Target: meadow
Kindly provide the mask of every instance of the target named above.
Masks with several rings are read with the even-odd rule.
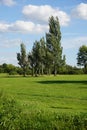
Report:
[[[67,116],[72,116],[81,115],[81,114],[86,116],[85,118],[87,122],[87,75],[63,75],[51,76],[29,77],[10,76],[6,75],[1,75],[0,78],[0,91],[2,91],[7,95],[17,101],[17,102],[20,106],[24,114],[30,115],[34,123],[35,125],[34,118],[36,121],[34,113],[37,113],[35,114],[40,116],[38,117],[37,115],[38,121],[40,124],[36,126],[39,126],[37,127],[31,127],[32,130],[35,129],[41,129],[40,127],[44,126],[43,127],[42,130],[44,129],[44,130],[48,129],[43,125],[39,121],[44,120],[43,122],[47,125],[46,123],[47,121],[50,122],[53,118],[53,116],[58,115],[67,115],[64,120],[68,119],[67,118]],[[55,128],[50,127],[54,130],[54,129],[63,130],[63,128],[64,127],[64,130],[65,130],[65,127],[64,123],[61,125],[64,126],[60,128],[58,126],[54,120]],[[85,128],[82,130],[86,130],[87,126],[87,124],[85,124]],[[77,127],[73,127],[72,130],[77,129],[79,129]],[[70,126],[69,122],[69,129],[71,129]],[[66,129],[67,130],[68,130],[68,126]],[[68,120],[70,123],[72,122]],[[48,128],[49,129],[50,129],[49,127]]]

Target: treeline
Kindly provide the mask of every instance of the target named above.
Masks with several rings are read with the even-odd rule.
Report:
[[[10,75],[22,75],[23,73],[21,68],[11,64],[2,63],[4,64],[0,65],[0,73],[6,73]]]
[[[17,66],[11,64],[7,64],[5,63],[1,65],[0,66],[0,73],[8,73],[10,75],[23,75],[23,69]],[[64,65],[66,66],[61,66],[59,69],[58,67],[57,74],[83,74],[87,73],[87,71],[83,71],[85,70],[82,68],[73,67],[69,65]],[[32,69],[29,67],[28,66],[26,73],[26,75],[32,75]],[[46,74],[45,71],[44,69],[44,74]],[[53,74],[54,74],[54,72],[50,73]]]

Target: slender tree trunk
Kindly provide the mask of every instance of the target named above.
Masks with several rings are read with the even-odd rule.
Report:
[[[38,73],[40,76],[40,70],[39,68]]]
[[[23,76],[26,77],[25,67],[24,69],[23,67]]]
[[[54,67],[54,76],[56,76],[57,72],[55,64]]]
[[[41,75],[43,75],[43,62],[41,65]]]
[[[50,73],[50,68],[48,68],[48,75],[50,75],[51,71]]]
[[[35,70],[35,77],[37,77],[37,67]]]
[[[32,76],[34,76],[34,67],[32,65]]]

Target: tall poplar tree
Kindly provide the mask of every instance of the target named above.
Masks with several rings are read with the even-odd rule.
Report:
[[[19,46],[21,47],[20,53],[17,53],[17,56],[18,64],[21,66],[23,73],[24,78],[25,76],[26,75],[29,63],[27,54],[26,53],[26,48],[24,44],[23,43]]]
[[[46,34],[46,38],[47,50],[49,52],[51,59],[51,64],[49,65],[53,65],[54,76],[55,74],[56,76],[57,72],[58,67],[59,67],[63,64],[65,63],[65,57],[63,60],[62,54],[62,50],[63,48],[61,46],[61,34],[59,21],[57,16],[55,19],[52,15],[49,19],[49,32]]]

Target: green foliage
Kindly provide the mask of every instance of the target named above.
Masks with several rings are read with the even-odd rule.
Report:
[[[60,44],[61,38],[61,34],[59,21],[57,16],[55,19],[52,15],[49,19],[49,33],[46,34],[46,40],[47,50],[50,54],[51,58],[51,63],[50,65],[53,65],[54,73],[55,76],[57,73],[57,68],[63,65],[64,63],[65,65],[65,55],[63,59],[62,57],[62,50],[63,48],[61,46],[61,42]],[[48,59],[48,63],[50,60],[50,59]]]
[[[84,66],[85,70],[87,66],[87,46],[83,45],[79,48],[79,51],[77,55],[77,64],[81,66]]]
[[[35,41],[34,45],[33,46],[32,53],[33,61],[34,61],[33,63],[35,75],[36,77],[38,73],[39,73],[40,69],[41,58],[40,51],[41,50],[40,43],[39,41]]]
[[[0,73],[8,73],[10,75],[14,75],[18,74],[17,69],[18,71],[18,67],[14,66],[15,65],[3,63],[0,67]]]
[[[42,74],[42,76],[44,72],[42,71],[44,71],[45,57],[45,42],[44,38],[41,38],[40,41],[35,41],[35,42],[32,49],[31,53],[29,53],[28,57],[30,62],[30,66],[32,70],[32,75],[34,75],[34,73],[36,77],[38,73],[39,74]]]
[[[16,75],[17,73],[17,69],[14,65],[10,64],[8,64],[7,67],[7,73],[10,75]]]
[[[79,68],[78,68],[75,66],[73,67],[69,65],[64,65],[66,66],[61,66],[58,71],[59,74],[75,74],[73,75],[78,74],[84,74],[84,73],[83,69]]]
[[[32,70],[32,75],[36,74],[35,75],[36,77],[39,73],[39,75],[42,74],[40,75],[47,74],[51,74],[53,71],[55,76],[56,75],[58,71],[58,68],[61,66],[65,65],[65,56],[62,56],[62,52],[63,48],[61,46],[61,34],[59,22],[58,17],[54,18],[52,15],[49,19],[49,31],[50,32],[46,33],[46,43],[44,38],[41,38],[40,41],[35,41],[31,52],[30,52],[28,56],[30,63],[30,67]]]
[[[23,43],[19,46],[21,47],[21,52],[16,54],[18,55],[17,56],[18,64],[21,66],[24,77],[25,76],[28,69],[29,64],[28,57],[26,53],[26,49],[24,44]]]

